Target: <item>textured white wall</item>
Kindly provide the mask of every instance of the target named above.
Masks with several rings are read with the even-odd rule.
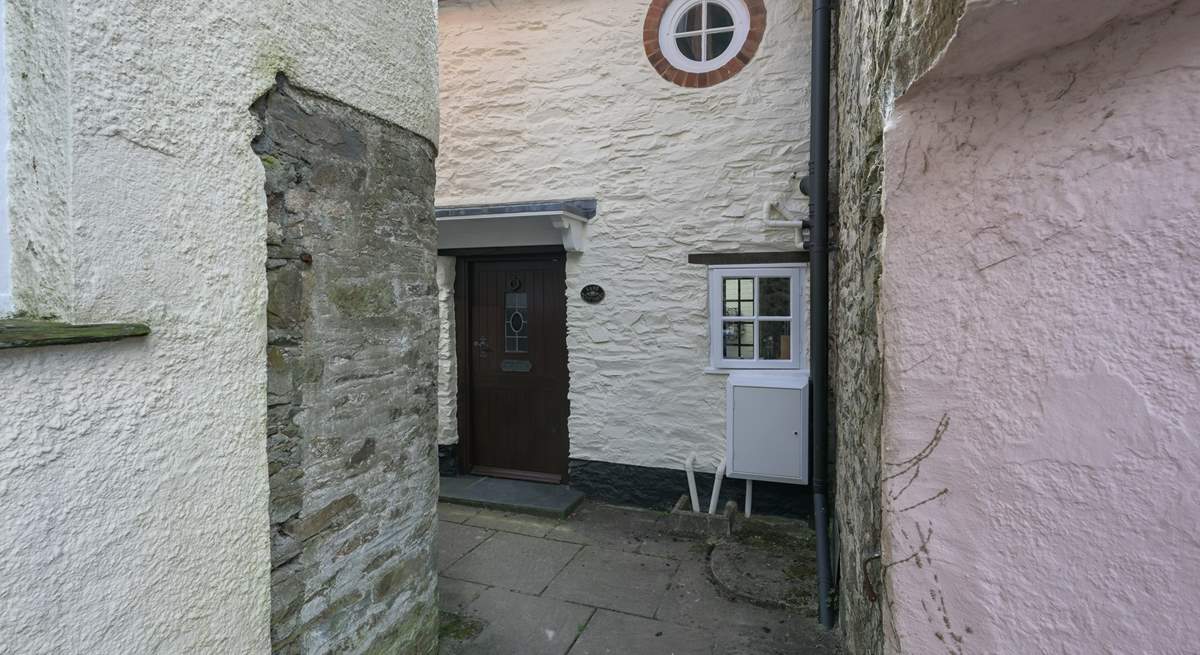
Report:
[[[150,338],[110,344],[0,352],[0,502],[6,509],[0,534],[0,644],[16,653],[251,653],[268,651],[268,542],[265,431],[265,203],[262,166],[248,144],[258,128],[248,109],[282,69],[294,82],[436,139],[435,15],[431,0],[286,1],[244,2],[7,0],[8,61],[12,84],[10,184],[16,308],[81,321],[145,321],[154,330]]]
[[[1146,2],[1129,2],[1128,12],[1081,42],[1055,49],[993,74],[920,84],[898,102],[886,133],[885,238],[882,286],[886,403],[884,421],[884,563],[888,566],[889,644],[891,653],[1193,653],[1200,638],[1195,612],[1200,576],[1200,338],[1200,132],[1200,1],[1185,0],[1160,13],[1137,19]],[[970,34],[971,25],[1028,35],[1069,3],[1032,0],[999,24],[964,17],[958,35],[981,45],[998,41]],[[996,52],[951,48],[939,67],[979,66]],[[1078,1],[1070,15],[1090,25],[1096,3]],[[1074,26],[1060,23],[1060,35],[1078,34]]]
[[[11,285],[11,245],[8,216],[8,158],[10,138],[9,121],[9,82],[7,65],[5,29],[5,5],[0,2],[0,317],[12,310]]]
[[[438,445],[447,445],[457,443],[458,439],[457,414],[457,368],[455,334],[456,327],[454,305],[455,257],[438,257],[437,268],[437,280],[439,291],[439,331],[438,352],[439,356],[438,379],[438,421],[439,425],[438,438]]]
[[[442,141],[438,167],[438,203],[453,204],[595,196],[600,210],[589,230],[587,252],[567,257],[571,457],[678,469],[692,450],[713,468],[724,445],[724,376],[702,374],[708,363],[706,269],[686,263],[688,252],[793,250],[792,231],[764,227],[761,205],[787,191],[791,174],[807,170],[809,21],[804,2],[768,0],[768,29],[755,60],[733,79],[709,89],[685,89],[666,82],[652,69],[643,52],[642,29],[647,3],[640,0],[504,0],[441,2]],[[602,304],[590,305],[578,298],[582,285],[602,284],[608,296]]]

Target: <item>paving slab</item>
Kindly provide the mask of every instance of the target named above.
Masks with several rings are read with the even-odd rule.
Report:
[[[644,539],[660,534],[661,513],[590,503],[586,503],[568,520],[551,530],[546,536],[551,539],[628,551],[636,551]]]
[[[814,618],[818,616],[817,574],[815,560],[815,536],[809,544],[785,533],[776,533],[767,538],[757,539],[741,535],[717,544],[711,551],[710,564],[713,579],[727,595],[774,607],[790,609]]]
[[[576,554],[581,549],[579,545],[507,533],[495,533],[492,537],[446,569],[443,573],[448,577],[531,594],[540,594],[550,582]]]
[[[466,521],[467,525],[537,537],[543,537],[560,523],[557,519],[516,513],[482,509],[477,514]]]
[[[485,625],[478,635],[462,644],[446,644],[443,652],[467,655],[565,655],[583,630],[595,609],[548,598],[530,596],[494,588],[485,591],[467,608],[466,615],[483,621]]]
[[[708,577],[706,562],[685,561],[679,563],[679,568],[657,610],[655,618],[668,622],[702,628],[721,626],[724,630],[743,629],[752,634],[759,634],[780,640],[799,638],[804,633],[819,629],[815,621],[784,610],[760,607],[745,601],[726,599]]]
[[[795,631],[787,635],[780,635],[748,629],[736,629],[717,633],[714,653],[725,655],[840,655],[842,651],[835,633],[826,631],[814,623],[810,629]]]
[[[706,630],[685,627],[654,620],[598,609],[581,636],[569,652],[570,655],[709,655],[713,653],[714,637]]]
[[[699,561],[705,558],[709,550],[709,545],[707,541],[702,539],[671,534],[665,533],[651,534],[643,537],[636,551],[641,554],[678,560],[692,560]]]
[[[652,617],[659,603],[667,592],[670,581],[678,564],[672,560],[591,546],[587,546],[562,570],[545,591],[546,596],[648,617]]]
[[[436,552],[438,572],[441,572],[489,538],[493,531],[439,520]]]
[[[473,476],[441,477],[439,500],[462,504],[559,518],[568,516],[584,499],[583,493],[563,485],[549,484]]]
[[[467,608],[487,587],[480,584],[438,576],[438,607],[443,611],[458,614],[463,614]]]
[[[439,502],[437,507],[438,517],[441,520],[456,523],[463,523],[478,514],[482,508],[445,502]]]

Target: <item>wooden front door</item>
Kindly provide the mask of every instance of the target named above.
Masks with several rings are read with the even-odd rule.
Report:
[[[482,259],[466,261],[467,282],[467,329],[458,333],[468,341],[458,352],[467,358],[468,392],[468,447],[463,459],[469,471],[478,474],[558,483],[566,480],[568,452],[567,424],[568,408],[567,392],[566,307],[564,256],[560,254],[520,259]]]

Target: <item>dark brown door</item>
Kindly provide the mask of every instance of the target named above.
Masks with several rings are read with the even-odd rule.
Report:
[[[568,453],[567,422],[568,409],[567,390],[566,312],[564,256],[552,255],[536,259],[469,262],[468,327],[470,438],[468,462],[473,473],[550,482],[565,481]]]

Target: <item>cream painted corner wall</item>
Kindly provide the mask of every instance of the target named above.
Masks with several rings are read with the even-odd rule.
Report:
[[[883,551],[887,586],[889,652],[908,653],[1193,653],[1200,638],[1194,610],[1200,603],[1200,338],[1200,68],[1200,1],[1184,0],[1146,17],[1134,1],[1127,12],[1106,3],[1116,19],[1082,41],[1049,49],[999,72],[920,84],[898,101],[886,132],[885,236],[882,291],[885,370]],[[1004,29],[1023,34],[1021,21],[1044,22],[1043,10],[1063,11],[1066,3],[1026,2],[1026,12],[1010,11]],[[949,49],[945,66],[957,71],[956,51],[976,66],[993,52]],[[1078,18],[1089,21],[1093,3],[1075,2]],[[979,24],[968,15],[958,30]]]
[[[390,120],[437,142],[434,4],[429,0],[287,1],[244,2],[8,0],[6,6],[12,142],[9,171],[14,293],[17,309],[81,322],[141,321],[154,331],[148,338],[111,344],[0,351],[0,502],[6,509],[0,534],[0,643],[11,653],[266,653],[269,649],[269,557],[266,443],[265,204],[262,167],[249,145],[258,127],[248,108],[282,70],[295,83]]]
[[[8,161],[10,145],[9,109],[9,78],[6,51],[6,36],[5,32],[6,16],[5,5],[0,2],[0,317],[9,315],[12,311],[11,258],[11,241],[8,216]]]
[[[497,0],[489,2],[454,0],[441,3],[439,16],[442,87],[442,137],[438,169],[440,205],[583,197],[597,197],[600,210],[589,229],[587,251],[567,259],[568,343],[571,380],[570,454],[574,458],[679,469],[693,450],[710,471],[724,451],[724,376],[703,374],[708,362],[706,268],[686,263],[689,252],[795,250],[792,231],[764,226],[762,211],[765,201],[795,196],[791,176],[807,171],[807,116],[810,20],[804,2],[767,0],[768,28],[756,58],[734,78],[709,89],[684,89],[664,81],[648,64],[641,41],[647,3],[641,0]],[[585,284],[603,285],[608,295],[601,305],[588,305],[578,295]]]

